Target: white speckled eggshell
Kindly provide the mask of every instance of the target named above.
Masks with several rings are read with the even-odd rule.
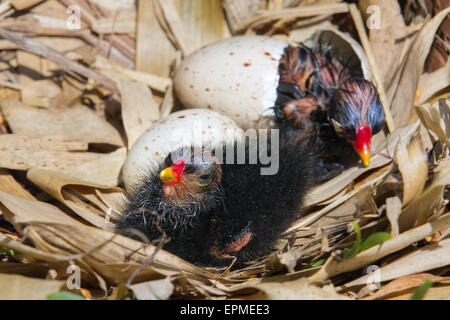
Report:
[[[127,158],[122,170],[122,175],[126,190],[131,191],[142,179],[145,174],[157,174],[156,171],[169,153],[183,147],[190,146],[212,148],[217,145],[231,143],[237,140],[241,140],[244,133],[242,129],[231,119],[211,110],[199,109],[189,109],[172,113],[166,118],[155,123],[139,137],[128,153]]]
[[[175,93],[186,108],[206,108],[214,110],[235,120],[243,128],[253,127],[262,113],[266,114],[267,110],[274,106],[277,95],[276,91],[279,80],[278,65],[282,55],[288,43],[284,41],[264,36],[237,36],[220,41],[206,47],[186,57],[176,71],[174,82]]]

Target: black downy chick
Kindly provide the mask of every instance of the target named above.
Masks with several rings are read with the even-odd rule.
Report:
[[[171,240],[162,248],[186,260],[199,266],[223,267],[229,265],[235,257],[238,264],[269,254],[273,249],[275,242],[296,218],[308,188],[314,183],[313,176],[314,155],[309,148],[309,141],[300,132],[289,126],[270,130],[268,142],[264,139],[247,139],[245,146],[246,161],[238,162],[239,148],[237,144],[232,148],[234,155],[230,155],[230,151],[223,147],[223,157],[218,156],[217,150],[183,148],[169,155],[160,168],[160,175],[147,176],[136,190],[130,195],[123,215],[117,226],[117,232],[139,239],[133,230],[137,230],[147,236],[150,241],[160,239],[164,233]],[[268,164],[259,156],[255,164],[249,163],[249,155],[254,153],[256,140],[259,153],[279,158],[278,169],[275,174],[261,175],[261,168],[268,168]],[[280,142],[277,148],[274,142]]]
[[[319,160],[322,171],[321,176],[325,180],[338,173],[344,167],[340,164],[353,164],[360,157],[364,166],[368,166],[370,159],[370,144],[372,136],[381,130],[384,126],[385,121],[383,109],[375,86],[369,81],[363,79],[362,75],[354,71],[346,64],[331,56],[329,50],[325,51],[321,49],[313,50],[303,45],[297,48],[290,47],[286,49],[279,66],[280,80],[278,88],[278,97],[274,110],[279,122],[288,122],[294,127],[313,136],[311,140],[316,149],[317,153],[324,156]]]

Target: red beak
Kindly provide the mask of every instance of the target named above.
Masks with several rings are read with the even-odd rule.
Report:
[[[165,169],[160,172],[160,179],[163,183],[171,185],[178,183],[180,180],[181,175],[186,163],[185,162],[184,160],[176,160],[172,165],[172,166]]]
[[[370,160],[370,146],[372,135],[370,126],[364,124],[360,126],[357,130],[356,135],[356,140],[353,145],[353,146],[355,150],[359,155],[365,167],[369,166]]]

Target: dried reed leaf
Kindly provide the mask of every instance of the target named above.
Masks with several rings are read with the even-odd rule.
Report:
[[[34,196],[29,193],[26,189],[22,187],[7,170],[1,169],[0,170],[0,191],[2,191],[8,193],[27,199],[34,200]]]
[[[369,35],[370,43],[378,69],[381,78],[385,87],[389,84],[393,75],[393,70],[396,70],[400,62],[399,59],[404,46],[406,45],[405,41],[398,41],[398,35],[405,29],[405,23],[402,15],[400,6],[397,1],[383,0],[379,1],[369,0],[364,6],[360,0],[359,5],[362,13],[367,12],[367,6],[376,6],[377,11],[372,11],[371,17],[365,17],[367,22],[372,21],[374,23],[369,30]],[[379,22],[379,26],[375,26],[375,22]]]
[[[92,30],[100,34],[106,34],[110,33],[117,34],[126,33],[130,33],[134,34],[136,30],[136,18],[135,14],[131,15],[128,13],[121,14],[121,11],[118,11],[118,14],[112,17],[101,18],[94,21],[91,26]]]
[[[101,274],[104,269],[106,276],[110,273],[110,264],[122,264],[121,268],[115,268],[115,274],[120,271],[124,275],[130,276],[133,270],[124,270],[124,263],[130,261],[130,266],[142,263],[151,256],[156,249],[154,246],[140,242],[96,228],[87,226],[69,217],[59,209],[47,203],[23,199],[0,191],[0,201],[8,210],[2,212],[19,230],[22,224],[29,225],[27,235],[36,245],[38,249],[28,248],[22,245],[18,251],[32,254],[48,261],[66,261],[70,259],[82,259],[95,270]],[[184,273],[195,275],[204,279],[217,279],[215,275],[206,271],[202,270],[167,252],[161,250],[156,253],[153,265],[149,268],[154,270],[147,280],[151,280],[165,275]],[[72,257],[60,255],[60,251],[66,254],[76,254]],[[8,242],[1,241],[2,246],[8,247]]]
[[[404,293],[406,290],[415,288],[421,285],[425,280],[429,279],[435,283],[450,283],[450,277],[444,277],[436,276],[432,274],[428,273],[419,273],[400,277],[392,281],[383,287],[375,293],[364,299],[369,300],[382,299],[400,293]]]
[[[149,129],[152,124],[160,118],[159,106],[157,101],[153,97],[151,90],[145,84],[126,80],[122,80],[118,84],[121,96],[122,108],[122,117],[124,126],[128,140],[128,147],[131,148],[135,141],[140,137],[142,133]]]
[[[153,1],[143,0],[138,0],[138,7],[137,28],[136,43],[136,70],[165,77],[168,77],[170,72],[170,66],[175,58],[175,52],[176,50],[171,42],[167,37],[164,31],[161,27],[156,18]]]
[[[27,170],[33,167],[40,168],[51,168],[54,170],[60,170],[65,171],[72,167],[100,158],[103,154],[90,152],[68,152],[62,151],[30,150],[14,148],[14,149],[4,152],[0,158],[0,167],[17,170]]]
[[[332,255],[320,270],[309,278],[311,281],[323,281],[339,274],[358,269],[394,252],[398,251],[405,248],[413,243],[423,239],[441,230],[450,226],[450,215],[448,214],[443,216],[439,219],[421,226],[402,233],[398,236],[373,247],[362,252],[350,259],[339,261]]]
[[[169,298],[172,294],[175,288],[170,277],[165,278],[160,280],[156,280],[138,283],[139,284],[130,285],[129,288],[131,289],[138,300],[165,300]]]
[[[113,92],[117,91],[115,84],[109,79],[85,66],[71,60],[67,58],[59,52],[47,46],[40,42],[33,39],[26,38],[17,33],[8,31],[0,27],[0,35],[4,38],[13,42],[18,45],[21,49],[44,57],[56,63],[64,70],[70,74],[75,76],[80,75],[91,79],[97,82],[107,89]]]
[[[437,172],[429,186],[414,200],[405,207],[399,218],[399,227],[401,232],[415,226],[425,223],[429,217],[438,212],[442,205],[444,200],[444,191],[447,186],[450,185],[450,158],[445,158],[435,170]]]
[[[395,158],[396,163],[402,175],[403,183],[403,196],[402,203],[405,205],[414,200],[423,189],[427,180],[428,174],[428,166],[427,157],[421,140],[420,135],[416,135],[407,147],[401,143],[398,144],[396,149]]]
[[[237,0],[223,0],[222,3],[227,15],[227,19],[233,34],[240,30],[242,22],[249,19],[254,16],[259,9],[262,9],[262,4],[260,0],[249,0],[245,1]]]
[[[391,227],[391,233],[393,237],[399,236],[399,232],[398,219],[402,211],[402,203],[399,197],[395,196],[396,197],[390,197],[386,199],[386,215],[390,223]]]
[[[35,168],[30,169],[27,174],[27,178],[35,184],[61,202],[65,204],[79,215],[94,225],[101,228],[109,227],[108,222],[104,217],[104,213],[100,211],[91,205],[79,199],[77,195],[73,193],[74,191],[81,195],[85,192],[89,194],[95,195],[95,191],[91,188],[105,189],[109,191],[119,191],[120,189],[116,188],[120,171],[126,156],[126,151],[124,147],[114,152],[96,160],[71,169],[64,173],[51,170]],[[75,186],[82,187],[90,187],[82,192]]]
[[[0,202],[9,210],[2,210],[4,217],[15,226],[17,230],[21,230],[20,225],[29,223],[32,221],[37,221],[47,223],[55,223],[78,224],[78,222],[56,207],[46,203],[31,199],[26,199],[4,192],[0,191]],[[39,212],[39,214],[35,214],[35,212]]]
[[[65,284],[66,281],[37,279],[18,275],[0,274],[0,299],[5,300],[46,300],[47,295],[61,290]]]
[[[401,126],[407,124],[410,117],[414,103],[419,82],[419,77],[422,72],[425,60],[428,55],[434,36],[442,22],[450,12],[450,7],[443,10],[435,16],[424,26],[415,39],[409,52],[407,59],[403,68],[399,71],[402,75],[398,84],[395,89],[395,93],[392,100],[391,109],[392,115],[396,125]]]
[[[13,133],[36,137],[58,136],[68,140],[92,143],[106,143],[119,146],[124,146],[121,137],[117,130],[107,122],[99,117],[91,110],[84,106],[80,106],[67,109],[39,109],[25,105],[15,100],[4,100],[0,102],[0,107]]]
[[[422,122],[426,127],[437,135],[442,144],[447,146],[447,148],[450,148],[450,142],[448,136],[450,133],[449,114],[441,116],[439,105],[440,101],[437,101],[432,104],[428,103],[418,106],[416,106],[416,111]],[[448,108],[450,103],[450,99],[447,99],[447,101],[442,101],[443,104]]]
[[[43,1],[44,0],[10,0],[10,4],[17,10],[23,10],[33,6]]]
[[[447,239],[434,244],[431,244],[421,248],[386,265],[381,267],[378,271],[380,276],[377,280],[381,282],[387,281],[416,273],[427,271],[450,265],[450,245],[450,239]],[[344,286],[348,288],[359,285],[367,284],[367,279],[374,275],[368,274],[348,283]]]
[[[51,80],[42,80],[38,81],[34,81],[23,87],[21,91],[21,98],[23,103],[31,106],[35,106],[48,108],[52,108],[58,106],[62,101],[62,89]]]
[[[319,15],[344,13],[348,12],[348,5],[344,3],[339,3],[335,4],[330,4],[307,6],[296,8],[286,8],[275,10],[262,10],[258,11],[258,14],[246,20],[241,22],[239,26],[239,30],[247,29],[256,28],[263,25],[268,23],[268,22],[280,19],[292,18],[309,17]]]
[[[180,8],[180,17],[183,23],[184,31],[185,34],[189,35],[191,41],[192,51],[196,50],[202,47],[225,38],[229,37],[230,33],[223,12],[222,6],[220,0],[206,0],[188,1],[176,0]]]
[[[19,134],[4,134],[0,136],[0,149],[3,151],[7,151],[15,148],[18,149],[33,150],[37,151],[41,150],[56,151],[87,151],[88,145],[86,142],[82,142],[65,139],[64,137],[56,136],[49,136],[37,137],[27,136]]]
[[[416,98],[415,104],[416,106],[424,104],[426,102],[431,102],[430,99],[439,92],[444,89],[450,85],[450,59],[448,59],[445,66],[431,73],[425,73],[420,76],[419,83],[418,94]]]
[[[450,295],[450,286],[438,286],[440,287],[435,287],[429,288],[426,292],[425,297],[424,295],[423,300],[447,300]],[[411,297],[413,293],[412,291],[405,294],[399,295],[392,298],[387,299],[389,300],[411,300]]]
[[[256,289],[259,291],[251,295],[242,297],[247,300],[252,300],[256,299],[261,300],[318,300],[348,300],[349,298],[337,293],[333,285],[326,285],[321,288],[312,284],[307,278],[301,278],[300,279],[291,281],[282,281],[284,282],[265,280],[264,282],[258,281],[250,281],[240,287],[240,290],[247,289]]]
[[[137,71],[132,70],[122,67],[117,64],[110,62],[111,66],[119,73],[124,76],[134,81],[143,83],[149,86],[150,88],[155,89],[161,92],[166,92],[167,88],[172,84],[172,80],[169,78],[163,77],[148,73]]]

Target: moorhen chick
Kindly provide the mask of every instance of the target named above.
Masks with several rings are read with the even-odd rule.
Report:
[[[139,233],[144,234],[150,241],[161,239],[164,235],[170,239],[162,248],[198,266],[224,267],[230,264],[235,257],[238,264],[269,254],[273,249],[275,242],[296,218],[307,190],[313,183],[313,168],[315,164],[315,156],[310,147],[309,138],[291,126],[280,125],[275,129],[270,129],[267,140],[259,133],[255,139],[246,139],[245,143],[236,143],[232,148],[219,146],[215,149],[186,147],[175,150],[168,155],[163,163],[159,163],[159,173],[152,173],[141,180],[140,184],[129,195],[123,215],[117,223],[117,232],[139,240]],[[256,161],[251,161],[251,154],[268,155],[273,159],[272,168],[279,169],[272,172],[264,172],[268,167],[265,157],[257,157]],[[240,158],[244,154],[246,158]]]
[[[370,145],[372,136],[381,130],[385,124],[384,112],[375,87],[370,81],[366,80],[359,74],[353,71],[345,64],[337,59],[330,56],[328,52],[321,49],[313,50],[301,44],[298,48],[290,47],[286,48],[279,65],[280,80],[278,88],[278,95],[274,109],[278,121],[286,121],[296,128],[307,131],[314,136],[313,141],[318,153],[323,154],[322,167],[340,167],[340,164],[352,162],[358,159],[353,156],[352,148],[358,154],[365,166],[369,166],[370,156]]]

